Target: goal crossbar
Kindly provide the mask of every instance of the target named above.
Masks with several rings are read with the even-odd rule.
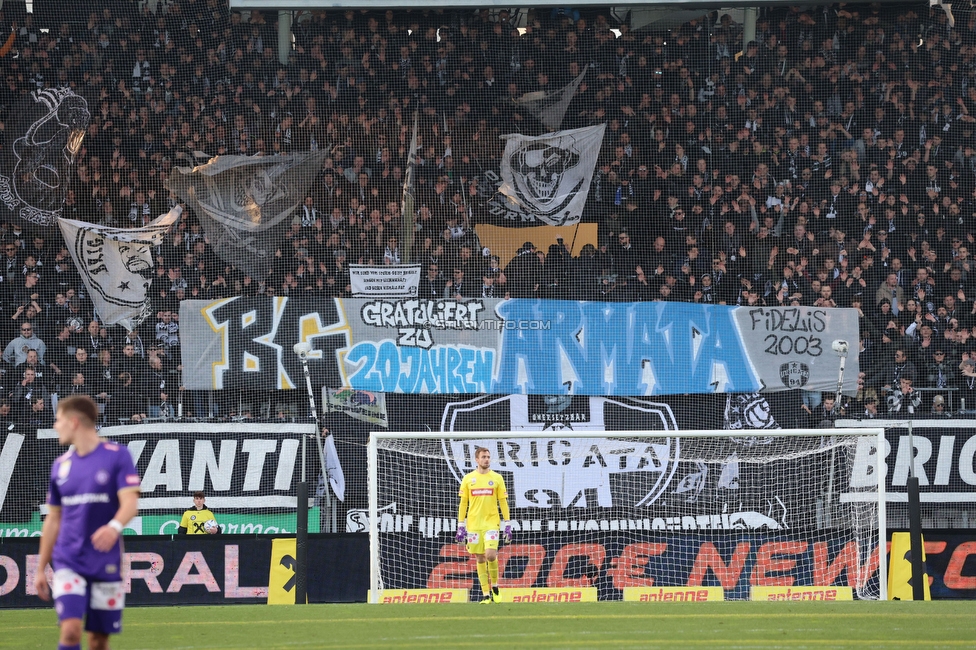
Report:
[[[718,438],[739,437],[752,435],[761,436],[787,437],[791,436],[828,437],[832,436],[883,437],[884,428],[860,428],[839,430],[809,429],[735,430],[676,430],[630,431],[558,430],[558,436],[564,438],[591,438],[596,437],[619,438],[655,438],[668,437],[695,438]],[[452,432],[403,432],[375,431],[371,433],[371,439],[399,439],[403,438],[424,439],[450,439],[455,440],[489,438],[527,438],[536,435],[543,436],[554,435],[552,431],[541,431],[522,430],[518,431]]]
[[[582,430],[562,430],[558,432],[559,437],[570,439],[603,437],[610,438],[649,439],[674,437],[687,438],[725,438],[751,436],[798,437],[845,437],[874,438],[877,446],[875,473],[877,477],[878,515],[877,537],[879,561],[879,600],[887,600],[887,529],[885,509],[886,499],[886,473],[884,469],[885,428],[851,428],[841,429],[705,430],[606,431]],[[470,439],[505,439],[550,436],[554,432],[520,430],[520,431],[445,432],[427,431],[409,432],[371,431],[367,447],[369,485],[370,593],[369,602],[378,604],[380,595],[379,562],[379,509],[377,488],[378,450],[377,441],[391,439],[463,440]]]

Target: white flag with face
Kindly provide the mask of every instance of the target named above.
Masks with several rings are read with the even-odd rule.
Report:
[[[107,325],[120,324],[128,329],[133,329],[151,313],[151,300],[148,294],[153,275],[153,248],[162,244],[165,235],[180,216],[182,208],[178,206],[141,228],[112,228],[75,220],[59,219],[58,222],[68,248],[102,322]]]
[[[521,213],[523,222],[540,221],[555,226],[575,224],[579,222],[587,197],[593,173],[601,148],[606,125],[601,125],[557,132],[534,137],[515,134],[501,136],[507,141],[500,169],[502,183],[497,191],[505,197],[505,207],[513,212]]]

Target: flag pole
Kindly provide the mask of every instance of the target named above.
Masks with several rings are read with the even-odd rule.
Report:
[[[296,504],[296,604],[307,604],[307,560],[308,538],[308,485],[305,469],[305,438],[303,435],[302,462],[302,479],[298,486]],[[321,436],[320,424],[312,386],[308,361],[308,356],[313,348],[306,340],[293,345],[293,351],[299,356],[303,370],[311,415],[315,428],[315,436],[321,471],[325,485],[325,496],[328,509],[333,510],[328,492],[329,487],[326,472],[326,465]],[[328,532],[335,532],[334,528]]]
[[[572,258],[575,246],[575,242],[578,237],[579,228],[581,224],[577,223],[574,228],[574,232],[572,240],[570,245],[568,249],[569,256]]]
[[[413,128],[404,181],[401,205],[401,214],[403,223],[401,236],[402,244],[402,253],[401,258],[403,264],[410,264],[414,239],[416,218],[415,211],[415,173],[417,150],[417,136],[419,112],[414,110]]]

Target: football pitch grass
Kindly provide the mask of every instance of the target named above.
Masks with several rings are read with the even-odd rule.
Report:
[[[113,637],[112,646],[115,650],[235,648],[443,648],[452,649],[475,648],[670,648],[856,648],[976,648],[976,603],[969,601],[931,601],[927,602],[767,603],[746,602],[655,604],[640,603],[401,605],[342,604],[297,606],[253,606],[129,608],[125,614],[123,635]],[[39,610],[0,610],[0,648],[53,648],[57,642],[54,609]]]

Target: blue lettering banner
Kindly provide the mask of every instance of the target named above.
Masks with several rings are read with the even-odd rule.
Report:
[[[716,393],[771,392],[799,388],[818,391],[837,390],[842,351],[853,350],[844,370],[844,392],[854,393],[858,374],[858,314],[851,309],[732,307],[670,302],[611,303],[516,299],[429,300],[400,298],[319,300],[257,297],[215,301],[183,301],[180,316],[186,388],[204,390],[246,387],[289,389],[300,385],[302,369],[292,347],[301,341],[311,344],[310,367],[316,385],[390,393],[423,394],[509,394],[633,396]]]

